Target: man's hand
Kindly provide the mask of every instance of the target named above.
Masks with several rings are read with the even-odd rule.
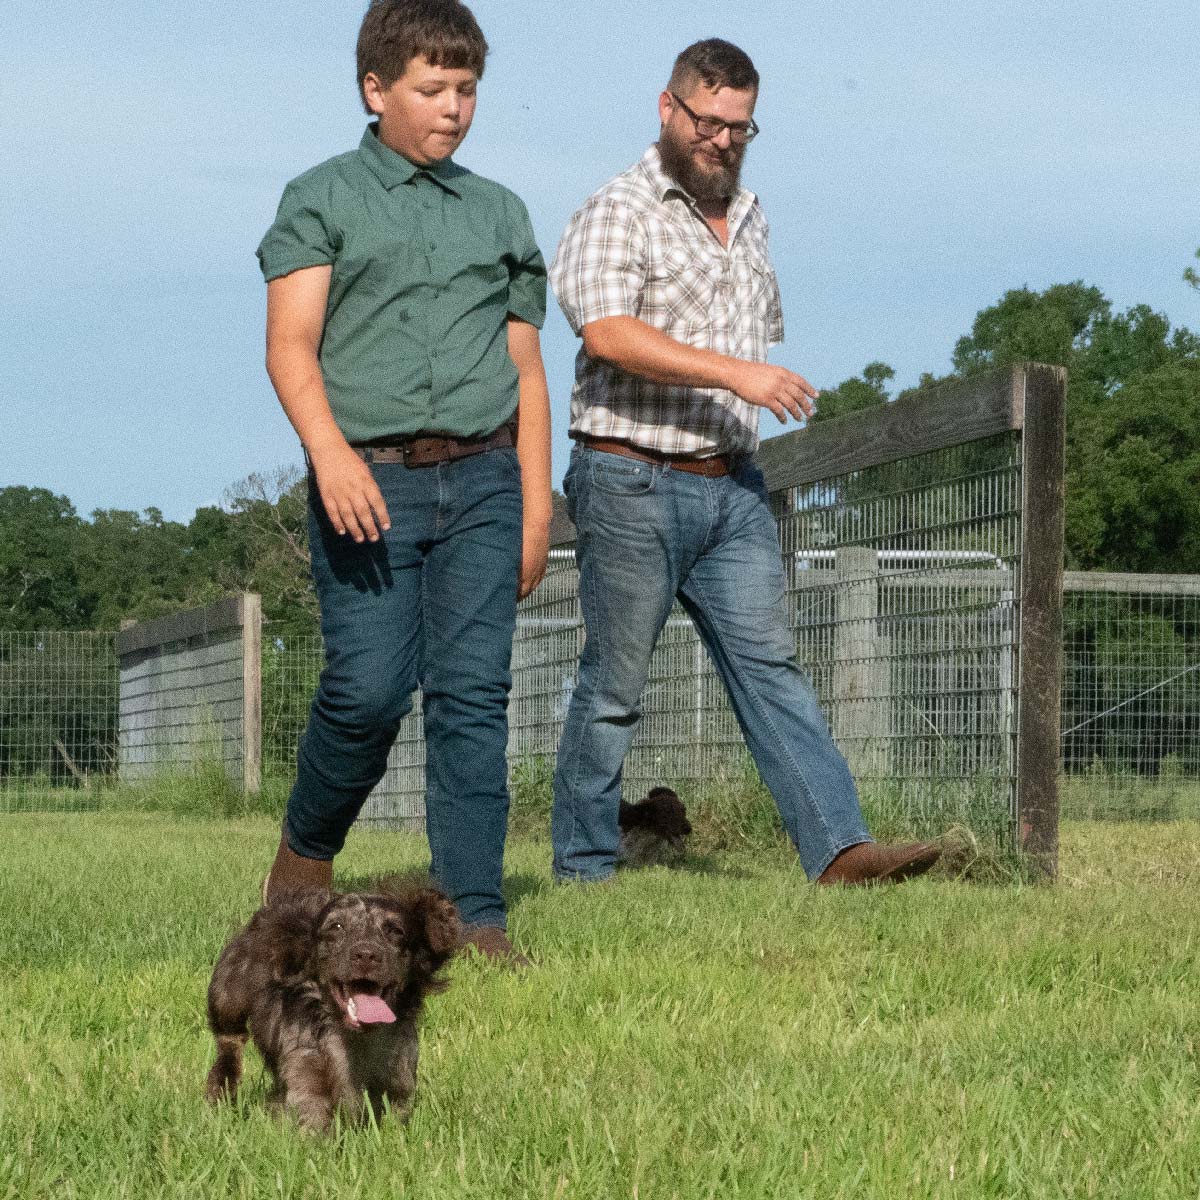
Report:
[[[527,516],[523,522],[522,541],[522,558],[517,600],[521,600],[532,593],[540,583],[544,577],[547,566],[549,547],[549,523],[543,519]]]
[[[808,381],[801,376],[785,368],[771,364],[739,360],[729,373],[731,390],[747,403],[769,409],[781,423],[786,423],[788,414],[798,421],[812,415],[814,409],[813,402],[819,394]]]
[[[384,499],[369,468],[345,442],[310,455],[321,500],[330,521],[339,535],[350,534],[356,543],[379,541],[380,534],[390,529],[390,519]]]

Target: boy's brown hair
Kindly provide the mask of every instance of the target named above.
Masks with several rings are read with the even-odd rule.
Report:
[[[365,75],[374,73],[386,89],[402,75],[413,58],[423,56],[431,65],[451,69],[468,69],[481,79],[489,47],[474,16],[460,0],[373,0],[362,22],[357,43],[357,76],[361,96]],[[363,96],[364,107],[371,112]]]

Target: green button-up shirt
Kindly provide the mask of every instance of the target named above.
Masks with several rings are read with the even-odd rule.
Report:
[[[507,352],[506,318],[509,313],[540,328],[546,312],[546,270],[524,205],[514,193],[447,160],[421,168],[379,142],[372,124],[357,149],[316,166],[287,185],[274,222],[257,251],[267,281],[313,265],[333,266],[319,357],[333,416],[350,442],[428,431],[463,437],[490,432],[510,418],[517,405],[517,372]]]

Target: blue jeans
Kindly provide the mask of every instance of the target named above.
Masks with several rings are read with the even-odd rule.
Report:
[[[816,878],[842,849],[870,840],[848,765],[834,744],[808,675],[796,664],[793,638],[786,619],[785,581],[775,523],[769,510],[761,471],[749,461],[727,477],[708,478],[577,446],[564,485],[577,529],[577,557],[586,640],[557,757],[552,820],[554,871],[558,878],[597,880],[613,873],[619,841],[618,820],[622,767],[641,713],[640,700],[654,646],[677,597],[691,617],[727,690],[747,744],[809,878]]]
[[[388,507],[392,527],[375,543],[357,543],[334,532],[310,480],[310,546],[327,660],[300,747],[296,780],[288,802],[285,829],[290,849],[309,858],[331,859],[340,849],[367,796],[382,777],[401,719],[411,711],[413,689],[422,687],[426,759],[426,821],[433,877],[446,889],[467,925],[505,927],[505,910],[500,889],[509,800],[506,768],[507,708],[521,545],[522,511],[518,461],[513,449],[497,449],[436,466],[409,468],[401,464],[374,464],[371,469]]]

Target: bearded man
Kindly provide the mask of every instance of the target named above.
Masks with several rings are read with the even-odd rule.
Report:
[[[761,472],[753,460],[762,408],[784,421],[811,415],[815,389],[800,375],[765,361],[768,347],[783,341],[779,288],[768,252],[768,227],[756,196],[738,183],[747,145],[759,131],[753,117],[760,79],[748,55],[730,43],[711,38],[684,49],[659,100],[660,136],[638,162],[592,195],[568,224],[551,270],[550,283],[581,344],[572,396],[570,433],[576,443],[564,485],[576,531],[586,641],[557,757],[552,828],[555,876],[595,882],[612,875],[618,855],[622,767],[640,714],[640,700],[655,643],[677,598],[689,613],[730,695],[745,740],[810,880],[823,884],[897,881],[925,872],[940,854],[933,844],[877,846],[866,828],[853,779],[831,736],[808,677],[795,661],[780,550]]]

